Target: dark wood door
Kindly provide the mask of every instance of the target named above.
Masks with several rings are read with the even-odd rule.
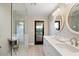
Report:
[[[44,30],[44,21],[35,21],[35,44],[43,44],[43,40]]]

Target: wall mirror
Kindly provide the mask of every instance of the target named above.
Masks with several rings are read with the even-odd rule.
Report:
[[[70,10],[67,21],[67,26],[70,31],[74,33],[79,34],[79,4],[77,4],[73,5],[73,6]]]
[[[56,16],[56,17],[54,21],[54,27],[55,27],[57,31],[62,31],[64,23],[64,22],[61,15],[60,15]]]

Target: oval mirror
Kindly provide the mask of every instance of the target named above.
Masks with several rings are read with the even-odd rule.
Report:
[[[67,23],[69,30],[77,34],[79,34],[79,4],[75,4],[71,9],[69,13]]]

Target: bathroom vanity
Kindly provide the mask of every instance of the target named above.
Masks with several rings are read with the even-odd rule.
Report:
[[[44,50],[44,54],[47,56],[61,56],[61,54],[53,47],[55,46],[51,46],[53,45],[48,41],[51,40],[47,37],[45,37],[44,40],[44,47],[43,45]]]
[[[77,47],[77,48],[69,44],[67,43],[69,42],[61,42],[56,39],[54,38],[56,37],[50,36],[44,36],[44,46],[43,44],[44,54],[47,56],[79,56],[79,47]]]

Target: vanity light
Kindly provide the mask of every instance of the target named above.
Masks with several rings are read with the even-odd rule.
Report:
[[[52,15],[53,16],[58,12],[60,11],[60,7],[59,9],[58,7]]]
[[[60,8],[56,8],[58,9],[55,11],[59,12],[60,10]]]

